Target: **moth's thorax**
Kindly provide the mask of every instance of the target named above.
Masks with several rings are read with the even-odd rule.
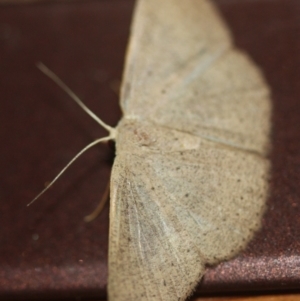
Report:
[[[198,148],[200,143],[200,138],[186,133],[171,129],[149,122],[135,119],[123,118],[119,123],[117,127],[116,144],[117,153],[122,152],[127,152],[134,153],[143,151],[162,152],[178,151]]]

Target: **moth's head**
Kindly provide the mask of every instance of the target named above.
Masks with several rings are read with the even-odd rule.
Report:
[[[133,151],[135,147],[143,147],[147,148],[155,146],[157,139],[155,133],[149,124],[144,122],[142,123],[136,120],[132,119],[123,119],[119,124],[117,130],[118,134],[116,140],[117,148],[117,152],[121,147],[122,149],[127,148],[132,151]]]

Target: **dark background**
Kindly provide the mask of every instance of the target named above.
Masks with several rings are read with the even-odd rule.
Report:
[[[95,139],[104,136],[105,132],[68,98],[65,93],[35,67],[35,62],[42,61],[66,82],[95,113],[113,127],[120,118],[121,114],[118,104],[118,86],[120,82],[133,5],[131,0],[100,0],[0,6],[0,209],[0,299],[32,298],[54,299],[88,297],[105,298],[107,269],[108,206],[94,222],[86,224],[82,218],[92,211],[98,203],[109,180],[113,152],[107,145],[99,145],[83,155],[37,203],[27,208],[26,204],[43,189],[45,183],[53,178],[79,150]],[[197,294],[233,292],[260,292],[298,289],[300,281],[300,95],[300,0],[215,0],[232,32],[237,46],[247,52],[263,71],[272,91],[273,111],[272,151],[270,155],[272,164],[271,193],[262,228],[244,252],[236,258],[208,270],[197,290]]]

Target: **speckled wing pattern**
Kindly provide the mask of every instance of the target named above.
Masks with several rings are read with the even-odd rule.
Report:
[[[137,2],[136,12],[134,16],[130,42],[128,50],[122,88],[121,101],[124,117],[130,117],[150,120],[158,124],[203,136],[242,148],[259,152],[265,152],[268,142],[270,106],[269,95],[269,90],[260,72],[248,56],[234,47],[227,27],[210,1],[202,0],[187,0],[183,1],[175,0],[161,1],[157,0],[145,1],[141,0]]]
[[[246,55],[233,47],[228,30],[210,1],[202,0],[138,0],[136,6],[124,75],[121,100],[124,117],[117,126],[116,147],[117,151],[111,178],[111,196],[109,250],[109,269],[108,290],[109,300],[126,301],[182,301],[189,296],[204,273],[204,264],[212,264],[231,257],[244,247],[259,227],[268,191],[267,183],[269,162],[266,157],[269,141],[270,104],[269,91],[260,72]]]
[[[109,300],[183,300],[185,291],[185,298],[192,290],[201,277],[204,271],[204,262],[201,257],[200,250],[186,228],[184,221],[174,211],[174,204],[165,201],[169,196],[161,185],[162,178],[152,178],[156,171],[150,169],[151,158],[147,158],[145,162],[143,157],[135,156],[128,156],[127,160],[136,160],[132,166],[125,158],[116,161],[114,170],[118,173],[117,177],[118,181],[111,183],[115,186],[111,194],[115,197],[112,212],[115,225],[111,228],[109,262]],[[141,171],[146,167],[146,172]],[[192,262],[193,269],[190,268]]]

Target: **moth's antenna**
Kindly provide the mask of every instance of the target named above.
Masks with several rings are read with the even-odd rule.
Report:
[[[46,67],[43,63],[39,62],[36,65],[41,71],[51,79],[69,95],[83,110],[99,124],[104,128],[111,134],[109,135],[111,139],[114,139],[115,137],[116,130],[112,127],[103,122],[100,118],[95,115],[80,99],[62,80],[47,67]]]
[[[84,148],[68,163],[50,183],[47,187],[40,192],[31,202],[26,205],[29,206],[33,203],[50,188],[65,171],[76,159],[86,151],[95,145],[101,142],[113,139],[115,139],[116,135],[116,130],[112,127],[106,124],[89,109],[79,98],[61,79],[48,68],[40,62],[36,65],[41,71],[51,79],[69,95],[85,112],[104,128],[109,132],[109,136],[102,138],[96,140],[88,145]]]
[[[50,183],[47,187],[40,192],[31,202],[26,205],[29,206],[33,203],[43,194],[50,188],[65,171],[76,159],[86,151],[97,144],[111,139],[111,137],[109,136],[107,137],[101,138],[96,140],[88,145],[79,152],[59,173]]]

